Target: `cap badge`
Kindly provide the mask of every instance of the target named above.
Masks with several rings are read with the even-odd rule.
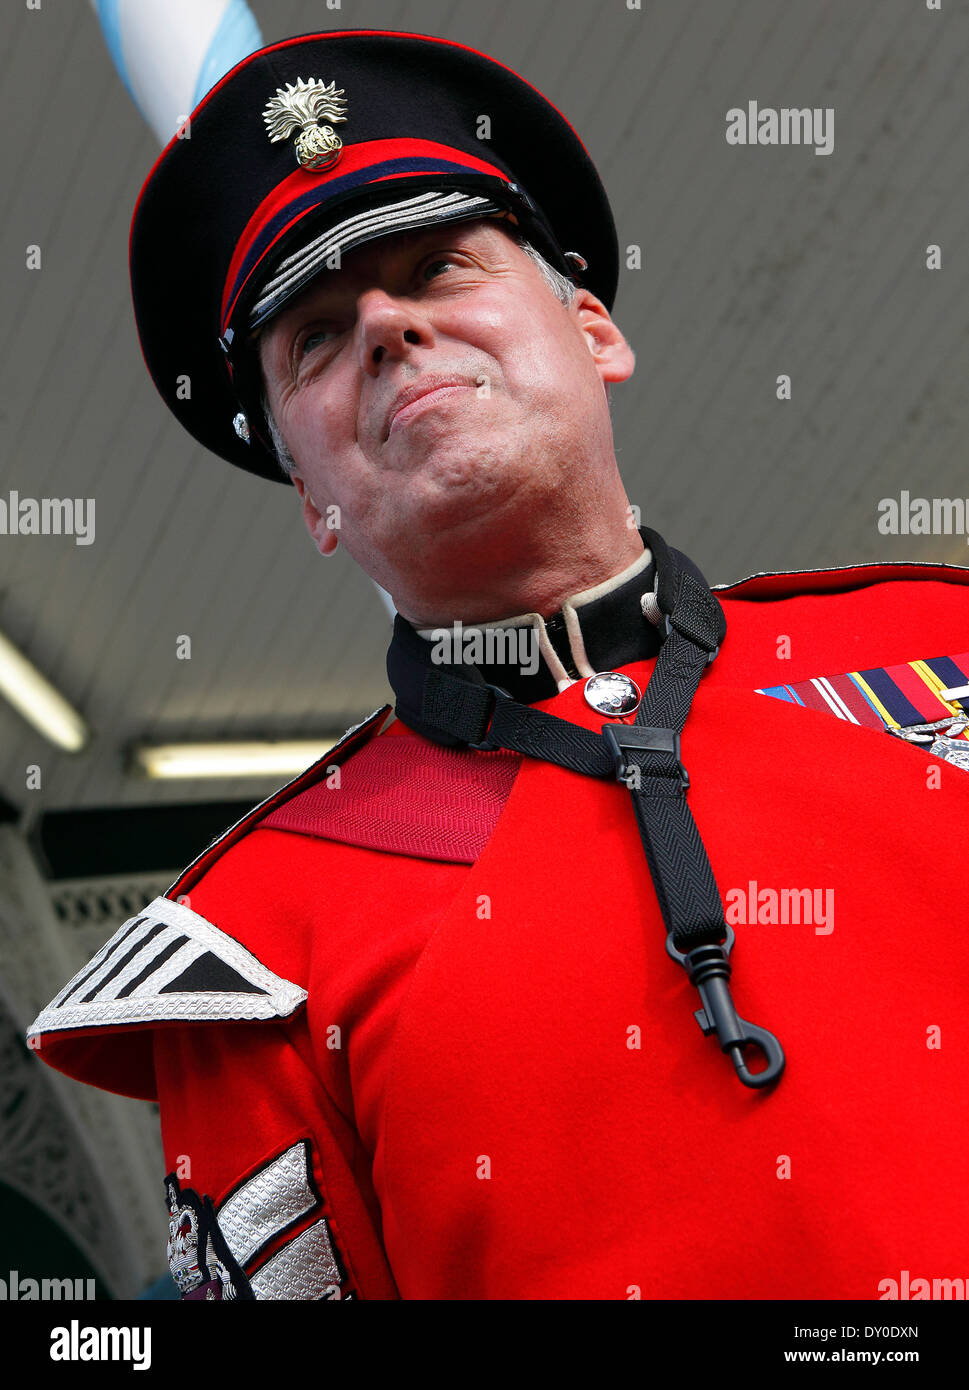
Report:
[[[298,78],[297,83],[278,88],[262,114],[270,139],[273,143],[286,139],[296,130],[300,131],[295,143],[297,158],[301,167],[318,172],[331,168],[340,157],[344,145],[329,124],[318,124],[322,121],[341,122],[347,120],[344,89],[337,90],[333,81],[328,86],[318,79],[307,81]]]

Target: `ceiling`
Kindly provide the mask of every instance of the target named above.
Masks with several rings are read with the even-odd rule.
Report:
[[[614,315],[638,354],[634,381],[612,392],[616,450],[631,502],[716,583],[757,571],[890,559],[969,563],[965,536],[880,536],[875,523],[881,497],[969,495],[969,363],[967,241],[969,230],[969,15],[954,3],[935,13],[907,0],[823,0],[779,7],[774,0],[644,0],[642,7],[568,0],[356,2],[337,12],[317,0],[251,0],[266,41],[327,26],[397,28],[457,39],[501,59],[537,85],[577,126],[612,196],[621,245],[642,247],[643,268],[624,271]],[[0,702],[0,792],[26,811],[265,796],[267,783],[147,784],[126,771],[126,751],[133,741],[337,733],[388,698],[384,661],[390,621],[372,584],[340,550],[324,564],[305,535],[292,492],[232,469],[199,448],[168,415],[143,369],[130,311],[125,260],[131,207],[158,149],[115,74],[88,6],[75,0],[44,0],[39,12],[8,3],[0,14],[0,108],[2,115],[0,240],[5,330],[0,341],[0,496],[96,498],[95,543],[81,547],[65,536],[0,536],[0,626],[84,713],[96,735],[84,755],[58,754]],[[804,147],[732,147],[725,142],[725,113],[754,99],[762,106],[835,108],[835,151],[823,157]],[[925,269],[927,244],[942,246],[942,270]],[[792,400],[775,399],[778,374],[791,374]],[[26,246],[41,246],[42,269],[25,269]],[[25,790],[27,765],[41,766],[41,789]],[[191,661],[175,658],[179,636],[191,636]]]

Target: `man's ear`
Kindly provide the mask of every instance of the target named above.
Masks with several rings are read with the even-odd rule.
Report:
[[[301,499],[303,519],[321,555],[327,556],[335,551],[339,543],[337,532],[326,525],[326,520],[309,493],[304,481],[298,472],[294,471],[292,475],[294,485]]]
[[[625,381],[632,375],[635,368],[635,356],[622,333],[601,301],[585,289],[578,289],[571,306],[604,383]]]

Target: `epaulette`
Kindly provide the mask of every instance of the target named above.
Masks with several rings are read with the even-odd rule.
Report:
[[[97,1075],[96,1085],[141,1098],[151,1098],[151,1040],[147,1030],[160,1024],[282,1020],[290,1017],[306,1002],[306,989],[272,972],[246,946],[190,908],[184,899],[216,860],[281,805],[329,775],[381,729],[391,709],[385,705],[352,729],[322,758],[254,808],[210,844],[160,898],[124,923],[40,1013],[27,1030],[27,1044],[52,1066],[83,1081]],[[97,1039],[120,1030],[132,1034],[125,1048],[113,1048],[109,1062]]]

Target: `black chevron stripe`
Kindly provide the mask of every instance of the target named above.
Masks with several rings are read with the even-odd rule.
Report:
[[[162,952],[153,958],[143,970],[120,990],[115,997],[119,999],[127,997],[152,974],[157,970],[183,945],[190,939],[187,935],[181,935],[168,944]]]
[[[101,969],[108,959],[112,957],[116,951],[135,929],[146,921],[147,917],[143,915],[133,920],[127,931],[123,932],[114,944],[112,949],[104,959],[88,965],[79,975],[76,981],[61,1002],[61,1006],[86,982],[95,971]]]
[[[122,956],[107,975],[78,1002],[85,1003],[89,1002],[97,996],[101,990],[117,976],[128,962],[150,941],[161,932],[167,929],[167,923],[158,923],[145,936],[126,952]]]

